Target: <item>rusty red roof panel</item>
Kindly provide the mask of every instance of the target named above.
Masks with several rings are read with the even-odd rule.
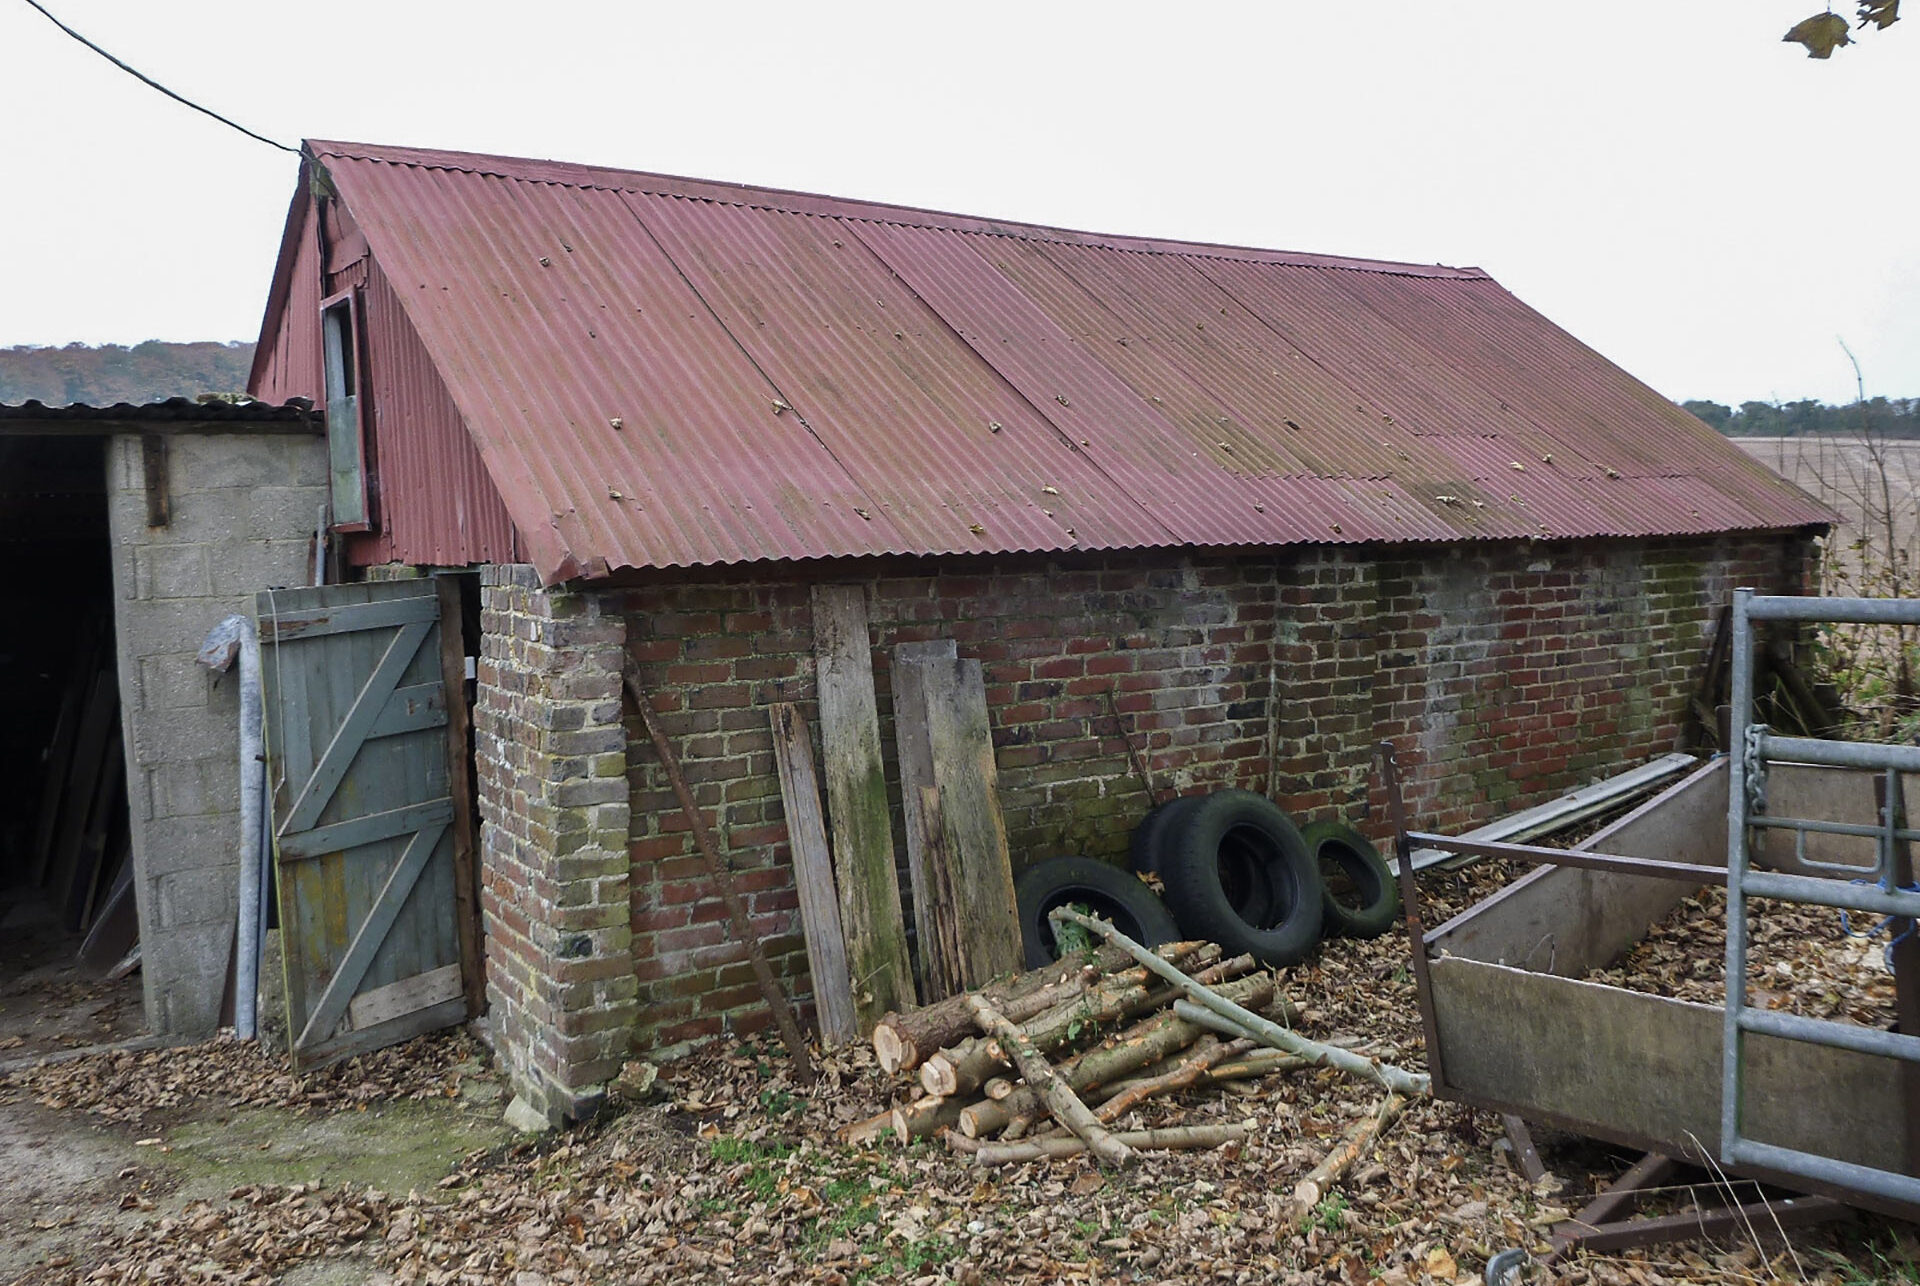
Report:
[[[550,162],[317,142],[308,146],[357,221],[475,442],[529,556],[550,580],[642,568],[816,557],[1531,537],[1646,536],[1830,523],[1833,515],[1524,305],[1479,271],[1097,235],[764,189]]]

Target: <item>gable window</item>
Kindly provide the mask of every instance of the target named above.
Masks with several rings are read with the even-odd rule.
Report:
[[[321,308],[326,424],[330,470],[332,525],[335,529],[370,530],[362,404],[357,302],[352,291],[324,301]]]

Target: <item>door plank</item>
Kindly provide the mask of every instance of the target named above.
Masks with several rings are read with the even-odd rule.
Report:
[[[397,689],[378,718],[366,733],[368,741],[444,726],[448,718],[444,690],[439,682],[404,686]]]
[[[450,824],[444,823],[416,831],[375,899],[371,912],[358,928],[340,964],[314,1007],[296,1043],[296,1047],[310,1045],[330,1034],[342,1016],[405,901]]]
[[[860,1033],[853,1000],[846,944],[833,880],[832,863],[807,724],[798,709],[790,703],[773,703],[768,706],[775,760],[779,776],[819,1030],[824,1046],[834,1048],[856,1039]]]
[[[309,778],[302,786],[280,828],[283,834],[311,829],[341,783],[372,726],[381,717],[401,678],[431,630],[432,622],[413,622],[397,631],[359,692]]]
[[[862,586],[815,585],[812,594],[817,679],[834,859],[857,1018],[863,1034],[886,1012],[915,1005],[915,991],[906,946],[879,735],[869,633]]]
[[[431,595],[417,595],[327,607],[291,606],[281,611],[271,607],[260,621],[262,643],[283,642],[432,621],[437,618],[437,605]],[[357,587],[329,586],[330,591]]]
[[[428,826],[453,821],[454,810],[452,799],[442,798],[356,818],[280,838],[277,847],[281,859],[301,860],[321,857],[395,838]]]
[[[405,977],[394,983],[358,993],[348,1005],[349,1024],[355,1030],[363,1030],[430,1006],[462,997],[461,965],[457,963]]]

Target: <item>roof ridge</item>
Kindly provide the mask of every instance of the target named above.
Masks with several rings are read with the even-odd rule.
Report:
[[[644,171],[617,169],[584,163],[364,144],[307,140],[305,145],[316,159],[332,157],[589,190],[622,191],[682,200],[701,201],[777,213],[1077,245],[1139,253],[1178,255],[1397,276],[1468,280],[1492,280],[1481,268],[1407,262],[1115,233],[1104,233],[885,202]]]

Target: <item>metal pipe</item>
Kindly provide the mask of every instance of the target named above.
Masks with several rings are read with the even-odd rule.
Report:
[[[1848,882],[1832,878],[1768,872],[1748,872],[1742,884],[1746,894],[1809,905],[1826,906],[1878,914],[1920,918],[1920,894],[1888,891],[1873,885]]]
[[[1755,596],[1751,587],[1735,588],[1728,625],[1731,631],[1728,808],[1728,880],[1721,1120],[1721,1156],[1729,1162],[1740,1133],[1740,1074],[1743,1032],[1739,1020],[1745,997],[1746,973],[1744,882],[1748,872],[1745,750],[1753,697],[1753,655],[1750,607]]]
[[[265,756],[261,665],[258,635],[245,617],[236,617],[240,624],[240,743],[239,747],[241,848],[238,887],[239,903],[235,987],[235,1028],[237,1037],[251,1040],[257,1033],[257,1001],[260,961],[263,948],[262,884],[263,838],[265,831]]]
[[[197,662],[218,674],[223,673],[239,660],[238,768],[239,826],[236,939],[235,944],[235,1032],[242,1040],[254,1037],[257,1030],[257,997],[259,964],[264,941],[262,909],[263,861],[268,848],[265,833],[265,760],[262,677],[258,634],[249,617],[235,613],[221,620],[207,635],[198,653]]]
[[[1920,1179],[1782,1147],[1742,1139],[1726,1150],[1722,1158],[1727,1164],[1756,1166],[1911,1205],[1920,1203]]]
[[[1741,1014],[1741,1024],[1744,1031],[1920,1063],[1920,1037],[1842,1022],[1814,1019],[1792,1014],[1749,1008]]]
[[[1920,600],[1806,596],[1767,596],[1751,595],[1748,620],[1810,621],[1873,624],[1920,624]]]
[[[1883,744],[1781,736],[1766,734],[1760,737],[1760,754],[1769,761],[1802,763],[1822,766],[1874,770],[1892,769],[1906,773],[1920,772],[1920,746]]]

